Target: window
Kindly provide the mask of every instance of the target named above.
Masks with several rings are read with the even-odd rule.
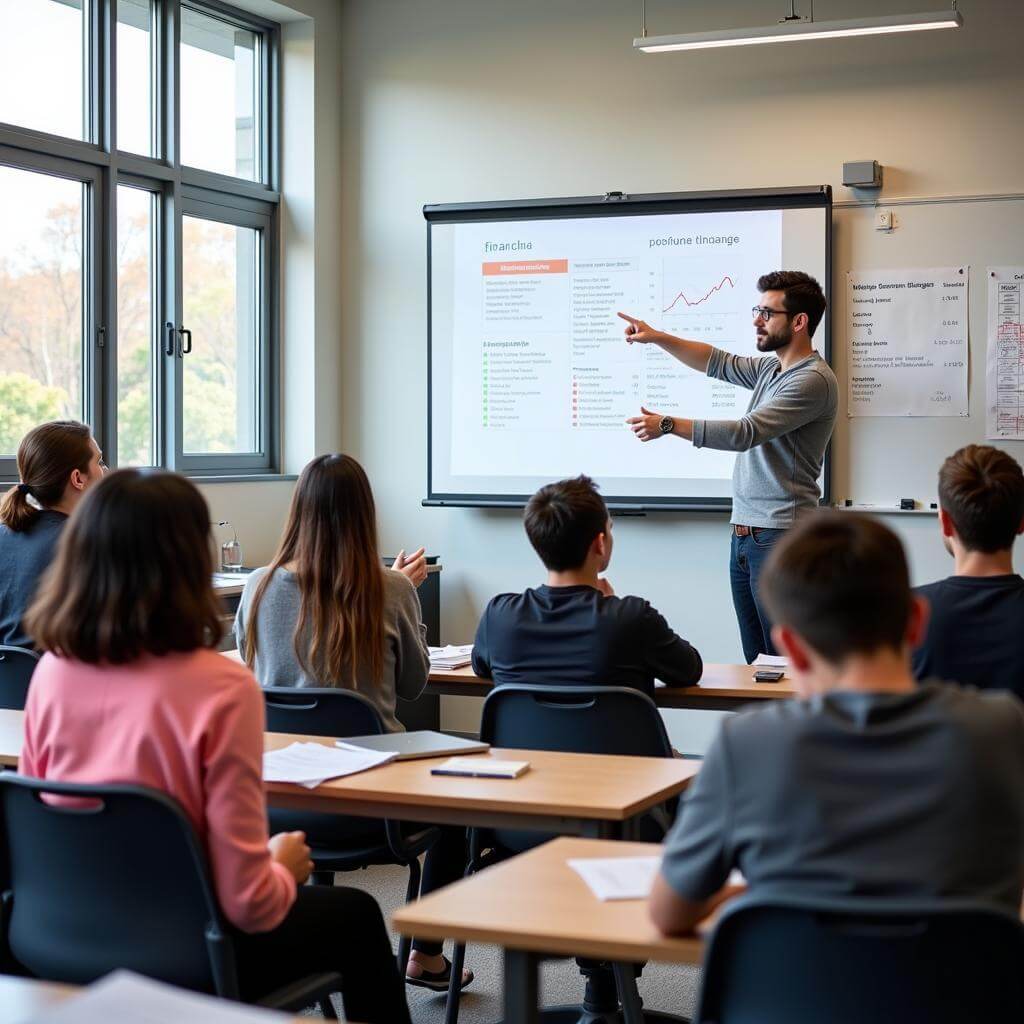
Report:
[[[146,190],[119,184],[117,203],[117,465],[151,466],[157,462],[155,443],[155,379],[156,339],[154,259],[155,196]]]
[[[183,227],[183,254],[184,320],[189,333],[188,352],[183,364],[183,448],[186,453],[249,452],[256,450],[258,397],[254,385],[259,375],[254,371],[258,361],[259,254],[260,242],[256,229],[186,216]]]
[[[154,11],[151,0],[117,0],[117,136],[119,150],[147,156],[154,155],[153,139],[152,30]]]
[[[21,437],[37,423],[59,417],[81,418],[91,425],[109,460],[119,465],[163,466],[201,476],[238,476],[277,470],[276,246],[278,207],[273,117],[278,26],[212,0],[0,0],[0,391],[0,479],[17,476],[13,456]]]
[[[82,183],[32,171],[0,166],[0,325],[0,456],[15,454],[22,434],[41,421],[58,418],[83,418],[83,334],[84,239]]]
[[[181,54],[182,156],[184,164],[223,174],[254,180],[260,176],[257,162],[259,123],[258,37],[254,33],[188,8],[182,8]]]
[[[83,58],[86,29],[82,0],[0,0],[0,122],[75,139],[87,138],[88,114],[85,68]]]

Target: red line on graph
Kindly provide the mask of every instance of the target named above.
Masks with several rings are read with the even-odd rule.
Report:
[[[720,282],[711,288],[700,298],[691,302],[681,290],[670,305],[663,310],[663,312],[668,312],[682,299],[688,307],[696,306],[702,304],[712,295],[721,289],[727,281],[730,287],[735,287],[734,283],[730,276],[726,275]]]

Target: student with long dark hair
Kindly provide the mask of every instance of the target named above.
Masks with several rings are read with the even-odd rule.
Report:
[[[0,501],[0,644],[31,647],[33,642],[22,624],[24,613],[34,594],[41,576],[53,558],[60,534],[70,514],[89,487],[101,478],[105,469],[101,453],[87,425],[74,421],[53,421],[37,426],[26,434],[18,447],[17,464],[20,481],[9,489]]]
[[[427,575],[421,548],[408,561],[400,555],[397,572],[384,567],[379,552],[375,505],[369,481],[358,461],[344,454],[328,454],[313,459],[300,474],[278,550],[269,566],[251,573],[240,601],[234,629],[239,650],[263,686],[341,687],[358,691],[375,704],[388,731],[403,729],[396,715],[397,698],[416,699],[426,686],[430,661],[416,586]],[[421,891],[429,893],[462,877],[465,866],[465,830],[445,827],[437,844],[427,854]],[[407,983],[440,991],[448,988],[450,964],[443,955],[441,943],[415,940],[407,972]],[[313,839],[329,846],[331,836],[324,834]],[[464,972],[463,987],[472,980],[472,972]]]
[[[215,653],[220,636],[220,607],[213,591],[209,509],[197,489],[183,477],[162,471],[126,470],[113,473],[91,490],[64,531],[55,559],[25,620],[30,632],[45,653],[36,671],[26,707],[25,738],[19,770],[27,775],[60,782],[146,785],[178,800],[206,847],[219,904],[234,928],[242,998],[254,999],[309,972],[341,972],[347,1018],[379,1024],[408,1024],[409,1016],[381,912],[370,895],[348,888],[302,887],[312,868],[305,836],[298,831],[269,837],[261,771],[265,707],[251,671]]]

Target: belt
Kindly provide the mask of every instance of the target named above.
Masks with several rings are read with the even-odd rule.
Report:
[[[752,527],[744,525],[733,525],[732,528],[733,532],[736,537],[746,537],[751,535],[755,535],[769,528],[761,527]]]

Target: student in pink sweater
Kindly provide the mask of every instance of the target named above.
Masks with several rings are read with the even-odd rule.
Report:
[[[63,532],[55,559],[25,620],[44,656],[35,672],[26,708],[25,739],[19,770],[26,775],[62,782],[145,785],[169,794],[178,801],[204,843],[221,909],[234,927],[242,996],[252,1000],[307,973],[337,971],[343,975],[346,1016],[373,1024],[408,1024],[409,1015],[384,922],[374,898],[355,888],[304,886],[312,867],[303,832],[282,833],[269,839],[261,773],[264,724],[263,698],[251,671],[217,654],[221,611],[211,585],[212,565],[208,507],[196,488],[184,478],[168,472],[123,469],[91,488]]]

